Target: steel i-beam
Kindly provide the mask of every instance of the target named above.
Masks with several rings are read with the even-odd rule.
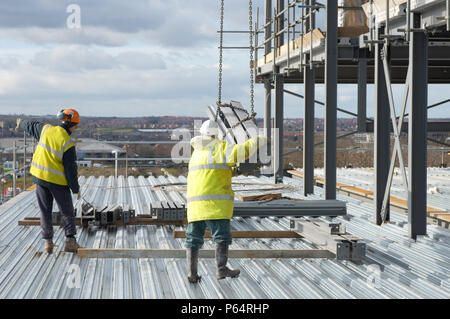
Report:
[[[326,37],[325,85],[326,96],[325,105],[325,134],[324,138],[325,142],[324,162],[325,170],[325,199],[336,199],[336,164],[337,128],[337,47],[337,1],[333,0],[326,0],[326,24],[327,28]]]
[[[304,195],[313,194],[314,192],[314,117],[315,111],[314,109],[315,105],[314,101],[315,89],[315,71],[308,66],[304,66],[304,90],[305,94],[304,103],[303,140],[303,179]]]
[[[426,192],[427,182],[426,167],[427,163],[426,148],[427,144],[426,140],[427,136],[427,92],[428,88],[427,77],[428,45],[427,37],[424,32],[412,32],[410,44],[410,62],[412,67],[411,71],[410,86],[411,101],[409,115],[408,153],[409,163],[408,167],[409,171],[408,215],[409,227],[409,236],[414,239],[419,235],[426,235]],[[420,14],[412,13],[412,23],[414,28],[420,28]]]
[[[275,183],[281,183],[283,180],[283,156],[282,158],[283,150],[283,121],[284,111],[283,113],[284,101],[283,91],[284,83],[284,79],[282,74],[275,74],[275,118],[274,141],[273,159],[274,165],[274,175]]]

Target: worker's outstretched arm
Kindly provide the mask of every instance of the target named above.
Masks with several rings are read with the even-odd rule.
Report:
[[[78,174],[77,170],[76,157],[76,152],[75,147],[71,147],[64,153],[63,158],[63,163],[65,171],[65,175],[68,183],[69,188],[71,189],[74,194],[79,192]]]
[[[24,130],[27,134],[33,137],[38,140],[40,139],[40,135],[45,124],[38,121],[26,120],[21,119],[19,124],[19,128]]]
[[[227,164],[234,165],[238,163],[243,162],[252,156],[258,149],[258,147],[262,146],[265,142],[265,138],[259,135],[258,138],[254,138],[250,139],[244,143],[238,144],[231,146],[228,144],[226,145],[227,149],[226,153],[227,157]]]

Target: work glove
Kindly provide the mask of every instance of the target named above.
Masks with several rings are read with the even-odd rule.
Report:
[[[18,131],[19,129],[20,124],[21,122],[21,118],[17,118],[16,122],[16,126],[15,131]]]

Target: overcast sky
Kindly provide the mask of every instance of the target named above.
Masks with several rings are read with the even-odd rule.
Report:
[[[1,0],[0,5],[0,114],[54,114],[63,107],[75,107],[82,115],[99,116],[148,116],[161,115],[206,116],[206,106],[217,101],[218,53],[218,24],[219,1],[215,0],[94,0]],[[224,70],[223,101],[237,100],[249,107],[249,51],[226,50],[224,54]],[[225,30],[248,30],[248,0],[225,0]],[[352,111],[356,111],[356,85],[339,85],[338,106]],[[302,101],[290,96],[285,96],[285,117],[303,117]],[[449,85],[429,85],[429,104],[449,97]],[[81,28],[68,28],[67,21],[72,12],[66,12],[70,3],[80,6]],[[224,46],[248,45],[248,36],[225,34]],[[263,117],[263,85],[255,85],[255,107],[259,117]],[[429,117],[448,117],[449,104],[435,108],[429,112]],[[373,87],[368,85],[368,115],[373,116]],[[316,99],[324,100],[323,85],[316,85]],[[259,5],[262,19],[264,0],[254,0],[254,11]],[[398,102],[401,98],[402,86],[398,86],[393,90]],[[289,85],[288,89],[302,93],[304,89],[299,85]],[[322,106],[316,105],[316,117],[323,117]]]

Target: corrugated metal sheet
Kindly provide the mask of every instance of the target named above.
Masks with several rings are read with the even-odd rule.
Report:
[[[60,228],[55,229],[56,253],[49,255],[41,253],[44,244],[40,237],[40,227],[18,226],[17,221],[26,217],[40,215],[34,195],[32,191],[23,193],[0,209],[0,298],[450,298],[450,284],[448,272],[450,268],[450,231],[433,225],[428,225],[428,236],[412,242],[407,236],[407,216],[392,213],[392,223],[379,227],[371,223],[373,208],[371,204],[339,195],[338,199],[348,201],[348,219],[336,218],[346,226],[348,231],[365,239],[368,245],[367,256],[362,264],[358,265],[351,262],[321,259],[230,259],[231,266],[242,269],[240,278],[217,281],[215,277],[215,263],[213,259],[200,259],[199,271],[203,277],[198,285],[190,285],[186,279],[186,261],[182,259],[78,259],[76,255],[62,252],[64,235]],[[140,215],[148,212],[149,202],[166,199],[184,200],[183,194],[178,192],[153,191],[150,186],[162,183],[186,182],[186,177],[118,178],[117,185],[112,177],[106,178],[80,177],[80,183],[87,198],[99,206],[109,203],[130,203]],[[86,229],[78,228],[78,238],[81,246],[96,248],[183,248],[184,240],[173,238],[173,226],[152,226],[109,227],[90,232]],[[235,239],[231,249],[296,249],[317,248],[305,239]],[[238,230],[286,230],[290,226],[287,218],[252,218],[233,218],[232,228]],[[239,182],[272,183],[270,178],[238,177],[235,181]],[[301,181],[286,178],[285,182],[299,188],[289,196],[301,197]],[[80,268],[79,288],[74,287],[74,270]],[[307,199],[322,199],[322,188],[315,188],[316,194]],[[206,239],[204,248],[214,248],[214,242]]]
[[[450,210],[450,168],[427,168],[427,188],[429,191],[427,194],[427,205],[439,208],[443,210]],[[353,186],[369,190],[374,191],[374,170],[370,168],[337,168],[337,181]],[[407,195],[402,181],[400,169],[396,168],[395,171],[398,175],[394,175],[393,182],[392,180],[391,194],[400,198],[406,199]],[[324,169],[319,168],[315,170],[315,175],[322,177],[324,177]]]

